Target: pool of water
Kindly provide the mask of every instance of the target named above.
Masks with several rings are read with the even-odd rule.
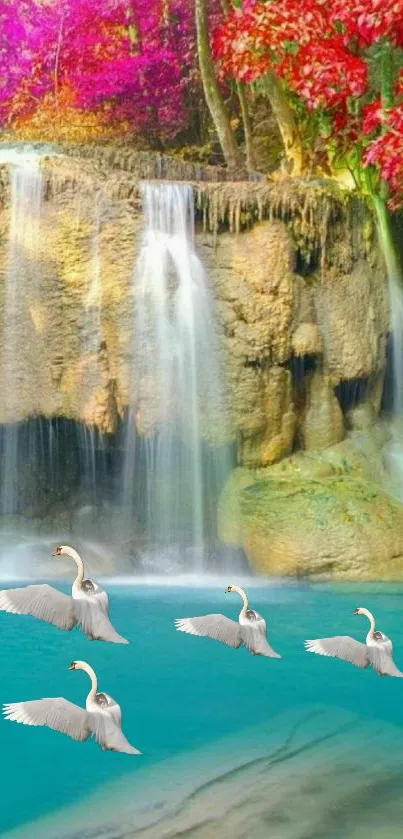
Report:
[[[66,670],[72,659],[87,659],[98,672],[99,688],[108,692],[121,703],[125,735],[144,754],[140,757],[101,752],[94,742],[76,743],[57,733],[0,721],[0,738],[3,769],[0,836],[52,839],[87,837],[144,837],[150,839],[175,836],[261,839],[320,839],[401,836],[403,805],[403,681],[378,677],[372,670],[361,671],[345,663],[305,653],[303,639],[346,633],[365,640],[367,619],[353,616],[354,607],[365,606],[375,613],[377,626],[393,638],[396,664],[403,669],[403,587],[387,585],[344,585],[249,584],[250,603],[266,617],[270,642],[284,657],[280,660],[257,658],[214,642],[174,631],[174,618],[219,611],[236,618],[241,605],[237,595],[224,595],[224,586],[237,580],[224,580],[208,587],[138,585],[119,587],[109,585],[112,619],[118,631],[131,640],[130,647],[90,642],[79,632],[63,633],[34,619],[0,613],[2,648],[1,703],[60,695],[83,706],[89,687],[87,674]]]

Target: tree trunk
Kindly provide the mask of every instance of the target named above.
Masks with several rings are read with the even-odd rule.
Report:
[[[230,125],[229,115],[216,78],[214,66],[210,50],[207,14],[206,0],[195,0],[195,6],[197,41],[199,63],[204,92],[207,104],[216,129],[225,159],[229,168],[234,168],[242,166],[242,158]]]
[[[247,169],[250,171],[256,170],[256,159],[253,142],[252,128],[247,98],[245,88],[239,81],[236,85],[242,115],[245,143]]]
[[[256,170],[256,159],[253,144],[253,136],[247,97],[244,85],[240,82],[236,80],[236,88],[241,110],[243,124],[245,143],[247,170],[252,171]],[[221,4],[224,15],[228,16],[233,9],[233,7],[231,0],[221,0]]]
[[[277,78],[274,73],[270,73],[267,77],[267,92],[271,107],[282,137],[287,162],[290,164],[290,174],[294,176],[299,176],[303,174],[304,164],[304,157],[301,139],[294,115],[285,95]]]

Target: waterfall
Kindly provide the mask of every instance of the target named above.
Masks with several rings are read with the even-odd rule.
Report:
[[[228,464],[225,454],[212,450],[205,441],[221,431],[216,413],[222,401],[218,361],[219,350],[212,317],[212,304],[204,270],[195,249],[194,234],[194,205],[192,188],[185,184],[149,182],[142,185],[145,228],[133,282],[134,314],[134,352],[131,408],[128,426],[124,475],[124,496],[128,512],[141,505],[148,548],[164,552],[167,548],[188,546],[193,552],[192,566],[196,569],[203,569],[210,528],[208,505],[209,496],[221,487]],[[140,481],[142,485],[142,500],[136,490]]]
[[[76,192],[71,215],[47,198],[40,152],[27,148],[0,148],[0,162],[9,166],[10,214],[2,268],[0,380],[0,573],[58,573],[45,559],[54,541],[85,543],[85,553],[98,559],[98,573],[119,570],[123,573],[174,573],[234,567],[231,550],[218,545],[216,526],[218,497],[232,465],[228,445],[226,396],[221,384],[219,343],[214,323],[214,307],[206,276],[195,247],[193,190],[187,184],[143,183],[144,228],[132,277],[132,307],[128,298],[126,328],[133,326],[132,352],[124,342],[130,408],[116,432],[102,433],[95,424],[104,415],[105,378],[116,373],[108,370],[108,342],[120,340],[101,308],[112,291],[107,279],[115,266],[111,259],[111,221],[118,217],[116,205],[102,184],[90,199]],[[72,316],[77,317],[77,331],[65,330],[74,361],[68,366],[63,364],[64,324],[70,325]],[[53,260],[52,244],[60,249],[61,258]],[[55,310],[46,305],[55,289]],[[53,225],[64,234],[52,240]],[[71,257],[77,247],[79,270]],[[61,363],[57,354],[59,335]]]

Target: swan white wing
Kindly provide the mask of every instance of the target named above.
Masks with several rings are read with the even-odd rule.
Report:
[[[266,626],[264,622],[264,627],[241,625],[240,630],[242,639],[244,644],[250,651],[262,656],[276,658],[282,658],[271,646],[267,640],[265,633],[266,631]]]
[[[357,641],[349,636],[335,636],[332,637],[305,641],[305,647],[307,651],[321,655],[335,657],[344,660],[361,668],[365,668],[370,664],[367,645]]]
[[[376,672],[380,675],[387,675],[399,678],[403,678],[403,674],[396,666],[391,655],[384,649],[374,646],[369,646],[368,649],[369,662]]]
[[[114,704],[108,708],[108,712],[110,715],[113,721],[120,727],[121,727],[122,721],[122,715],[120,706],[116,703]]]
[[[99,589],[93,596],[96,601],[103,612],[109,617],[109,600],[107,592],[98,586]]]
[[[3,713],[6,719],[32,726],[45,726],[65,734],[78,741],[85,741],[90,736],[89,716],[85,710],[63,698],[50,698],[7,704],[3,705]]]
[[[0,610],[15,614],[30,615],[53,624],[63,630],[69,631],[76,625],[76,619],[74,605],[71,597],[46,584],[40,585],[31,585],[21,588],[0,590]]]
[[[129,641],[117,633],[107,615],[100,607],[96,600],[91,597],[86,598],[74,599],[74,607],[77,619],[87,637],[93,640],[102,640],[117,643],[128,644]]]
[[[141,754],[140,751],[131,745],[123,733],[120,726],[108,712],[94,712],[90,711],[88,715],[90,729],[96,741],[103,749],[121,752],[129,754]]]
[[[176,630],[190,634],[207,637],[221,642],[233,648],[239,648],[243,643],[240,624],[220,614],[211,614],[205,616],[181,619],[175,619]]]

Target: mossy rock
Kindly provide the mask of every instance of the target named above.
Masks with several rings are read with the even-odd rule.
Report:
[[[350,440],[351,451],[345,443],[312,457],[300,453],[270,468],[252,471],[244,469],[234,470],[219,502],[219,528],[221,538],[242,546],[253,569],[261,574],[302,576],[321,575],[351,579],[403,579],[403,505],[371,478],[371,463],[367,452],[361,454]]]

